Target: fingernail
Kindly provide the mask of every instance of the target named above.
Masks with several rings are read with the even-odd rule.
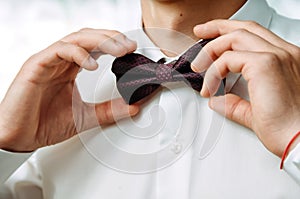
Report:
[[[194,72],[198,73],[202,72],[201,69],[201,65],[200,67],[201,62],[200,64],[198,56],[199,56],[199,55],[191,62],[191,68]]]
[[[223,115],[225,114],[225,97],[223,96],[219,96],[217,97],[212,97],[209,102],[209,107],[215,111]]]
[[[140,109],[138,105],[130,105],[128,111],[129,109],[129,113],[131,117],[132,116],[136,115],[139,111]]]
[[[113,107],[113,114],[115,119],[117,120],[125,118],[136,115],[139,111],[140,110],[139,106],[134,104],[135,105],[129,105],[125,103],[123,99],[117,99],[115,100],[114,100],[112,105]]]
[[[206,93],[205,89],[206,90],[203,84],[201,91],[200,90],[200,95],[203,97],[205,97],[205,91]]]
[[[203,66],[203,62],[200,60],[203,60],[203,53],[200,51],[199,53],[193,61],[192,60],[191,67],[193,71],[198,73],[203,72],[204,68]]]
[[[194,32],[198,34],[200,34],[204,32],[205,32],[205,24],[199,24],[195,26],[194,27]]]
[[[201,69],[200,63],[198,57],[198,56],[192,61],[191,65],[191,69],[195,72],[198,73],[202,72]]]
[[[203,72],[209,67],[212,62],[208,55],[203,51],[205,50],[201,50],[194,60],[192,61],[191,66],[192,70],[195,72]]]
[[[199,28],[200,30],[203,26],[203,24],[199,24],[195,26],[194,29],[195,31],[199,31]]]
[[[87,61],[87,63],[85,63],[85,66],[87,67],[83,67],[89,70],[94,70],[98,68],[98,64],[94,58],[90,56]]]
[[[200,95],[203,97],[207,97],[205,98],[210,97],[207,86],[206,85],[205,81],[204,80],[202,87],[201,92],[200,90]]]

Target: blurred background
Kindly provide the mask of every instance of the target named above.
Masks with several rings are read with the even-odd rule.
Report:
[[[43,49],[69,33],[76,31],[84,27],[114,29],[123,30],[129,27],[116,26],[116,24],[122,24],[122,16],[135,15],[139,14],[139,0],[28,0],[24,1],[18,0],[0,0],[0,53],[1,57],[0,70],[0,101],[3,97],[13,79],[24,62],[33,54]],[[300,18],[300,0],[268,0],[269,4],[281,14],[294,18]]]

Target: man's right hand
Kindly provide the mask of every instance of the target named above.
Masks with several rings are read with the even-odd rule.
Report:
[[[116,31],[89,29],[83,29],[65,37],[44,50],[34,55],[25,62],[9,89],[5,97],[0,105],[0,148],[5,150],[23,152],[32,151],[41,147],[55,144],[64,141],[82,131],[101,125],[109,124],[117,120],[137,114],[139,110],[138,105],[126,105],[122,99],[117,99],[99,104],[89,104],[82,101],[75,84],[75,79],[81,68],[89,70],[95,70],[98,66],[97,61],[89,54],[109,54],[118,57],[134,51],[136,48],[136,43],[130,40],[124,35]],[[95,113],[98,121],[93,120]]]
[[[276,155],[281,157],[284,152],[286,147],[291,140],[300,129],[300,48],[285,41],[267,29],[256,23],[247,21],[223,20],[214,20],[195,27],[194,31],[199,38],[209,39],[210,38],[217,38],[204,46],[193,63],[193,69],[198,72],[207,71],[204,80],[204,85],[201,91],[201,95],[205,97],[210,97],[209,106],[214,110],[232,120],[253,130],[266,148]],[[229,72],[241,74],[247,82],[249,97],[249,101],[233,93],[227,93],[222,96],[214,96],[222,79],[226,77]],[[300,143],[299,137],[290,148],[291,149]]]

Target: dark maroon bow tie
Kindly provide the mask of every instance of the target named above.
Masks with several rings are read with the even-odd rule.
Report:
[[[184,81],[194,89],[200,91],[202,87],[204,73],[196,73],[191,70],[191,63],[204,45],[206,45],[210,40],[201,40],[186,51],[179,59],[165,65],[162,60],[155,62],[148,58],[140,54],[134,53],[128,54],[122,57],[116,58],[113,63],[112,68],[112,72],[116,75],[117,81],[117,88],[121,95],[124,99],[127,104],[132,104],[140,100],[154,92],[162,83],[169,82]]]

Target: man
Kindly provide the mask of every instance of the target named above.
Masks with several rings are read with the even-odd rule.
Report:
[[[115,125],[96,129],[58,145],[40,150],[6,182],[16,197],[31,198],[43,197],[48,198],[82,198],[91,197],[120,198],[239,198],[243,197],[254,198],[274,198],[280,196],[291,198],[297,198],[300,193],[298,185],[288,176],[278,170],[279,159],[273,156],[262,146],[258,140],[249,130],[229,121],[224,121],[221,116],[215,114],[207,108],[207,100],[201,98],[190,89],[180,84],[167,85],[148,100],[143,106],[140,113],[134,120],[139,126],[135,125],[132,121],[126,120]],[[292,41],[297,40],[296,35],[291,32],[287,35],[288,28],[282,29],[281,23],[287,26],[298,23],[277,15],[267,5],[264,1],[252,0],[247,2],[243,1],[188,1],[144,1],[142,3],[143,22],[145,33],[141,30],[129,32],[127,36],[138,41],[138,48],[140,52],[157,61],[164,57],[168,61],[191,45],[191,41],[187,35],[197,40],[193,33],[192,28],[196,25],[217,18],[229,18],[243,20],[252,20],[270,29]],[[219,31],[222,26],[225,30],[206,35],[200,29],[195,29],[196,34],[202,38],[228,34],[229,44],[235,44],[232,50],[261,52],[260,48],[269,46],[263,45],[256,49],[259,38],[255,38],[247,47],[238,35],[247,36],[242,38],[246,40],[252,37],[236,29],[257,30],[254,34],[259,36],[261,29],[252,24],[243,26],[244,22],[233,28],[235,24],[227,23],[229,30],[222,24],[213,24]],[[102,101],[110,98],[114,93],[110,92],[100,98],[98,92],[105,87],[109,91],[115,89],[111,85],[114,81],[107,68],[105,71],[99,71],[100,75],[98,88],[90,93],[84,93],[83,76],[79,81],[79,91],[90,101]],[[226,90],[247,98],[247,88],[244,80],[235,74],[226,78]],[[153,109],[151,128],[147,128],[148,121],[144,114]],[[81,40],[75,36],[68,37],[62,42],[71,43]],[[130,47],[115,56],[132,51],[134,47]],[[263,44],[275,42],[267,37]],[[163,53],[157,50],[151,41],[162,49]],[[154,138],[149,143],[145,142],[145,138]],[[157,104],[165,110],[155,110]],[[300,126],[294,126],[289,130],[294,131]],[[128,138],[139,138],[138,142]],[[153,135],[153,131],[158,132],[159,136]],[[214,60],[222,54],[215,54]],[[208,96],[204,89],[202,95]],[[158,125],[162,128],[152,129]],[[161,27],[169,29],[161,31]],[[200,64],[195,61],[195,66]],[[235,38],[237,42],[231,42]],[[82,30],[86,32],[92,30]]]

